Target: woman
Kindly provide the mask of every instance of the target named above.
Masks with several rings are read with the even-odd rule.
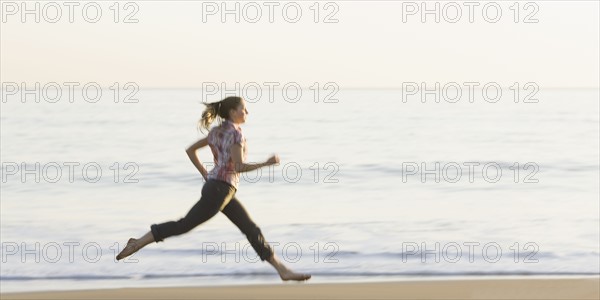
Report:
[[[229,97],[218,102],[207,104],[198,125],[199,128],[208,130],[211,123],[218,117],[222,119],[221,125],[211,129],[207,137],[201,139],[189,147],[186,151],[192,162],[203,176],[206,181],[202,189],[202,195],[200,199],[182,219],[159,224],[153,224],[150,231],[138,239],[131,238],[124,249],[115,257],[120,260],[134,253],[152,242],[159,242],[168,237],[185,233],[208,220],[221,211],[245,234],[253,248],[258,254],[262,261],[268,261],[278,272],[282,280],[295,280],[300,281],[309,279],[312,275],[296,273],[284,266],[277,258],[262,234],[260,229],[252,220],[240,202],[235,196],[239,182],[240,173],[252,171],[262,167],[279,163],[279,157],[275,154],[263,163],[253,164],[245,163],[247,151],[246,144],[240,125],[245,123],[248,112],[243,99],[239,97]],[[209,145],[214,157],[215,167],[208,173],[196,155],[196,150]]]

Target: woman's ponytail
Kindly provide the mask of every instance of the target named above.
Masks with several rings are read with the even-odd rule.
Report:
[[[201,132],[204,128],[207,132],[211,124],[219,117],[222,119],[229,119],[229,111],[236,108],[241,102],[243,98],[237,97],[228,97],[220,101],[212,103],[202,103],[206,106],[201,118],[198,122],[197,127]]]

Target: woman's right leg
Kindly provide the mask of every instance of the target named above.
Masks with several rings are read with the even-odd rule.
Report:
[[[286,281],[290,280],[301,281],[307,280],[311,278],[311,274],[297,273],[286,267],[276,256],[272,248],[267,242],[260,229],[251,218],[246,210],[239,200],[234,196],[222,211],[246,236],[251,245],[257,253],[262,261],[268,261],[278,272],[282,280]]]
[[[159,242],[170,236],[180,235],[189,231],[208,220],[217,214],[224,203],[230,201],[235,194],[235,189],[231,186],[223,182],[212,180],[208,180],[203,187],[201,199],[192,207],[185,217],[175,221],[171,221],[159,224],[152,224],[151,231],[147,233],[139,239],[135,239],[131,238],[121,253],[117,256],[117,260],[123,259],[139,250],[151,242]]]

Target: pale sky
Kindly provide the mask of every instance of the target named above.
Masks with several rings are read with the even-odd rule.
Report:
[[[231,83],[266,82],[297,82],[307,87],[314,82],[334,82],[343,88],[400,88],[403,82],[496,82],[508,87],[514,82],[535,82],[542,87],[599,87],[599,1],[544,1],[525,7],[525,2],[519,2],[519,23],[514,23],[514,1],[497,2],[503,15],[496,24],[483,19],[482,7],[487,1],[474,8],[473,23],[468,22],[469,8],[460,1],[462,16],[458,22],[451,23],[443,19],[455,17],[454,6],[440,12],[440,23],[436,23],[431,14],[423,24],[419,14],[406,16],[406,23],[402,22],[403,2],[385,1],[334,2],[325,10],[325,2],[320,3],[320,22],[314,23],[314,1],[298,2],[303,15],[297,23],[289,23],[283,18],[282,3],[274,8],[273,23],[268,22],[269,7],[257,1],[263,15],[256,24],[247,21],[255,16],[254,6],[248,6],[244,14],[243,7],[249,2],[240,2],[240,23],[235,23],[233,15],[229,15],[225,23],[221,22],[219,13],[206,16],[206,22],[202,22],[203,4],[196,1],[150,1],[134,2],[138,10],[133,16],[139,23],[114,23],[113,1],[99,2],[103,16],[98,23],[87,23],[82,16],[82,5],[74,8],[74,23],[68,21],[68,6],[62,6],[62,17],[56,24],[45,21],[43,17],[52,18],[56,15],[54,7],[47,7],[38,24],[30,14],[25,23],[21,23],[21,11],[8,15],[8,1],[3,1],[0,35],[1,82],[41,82],[96,82],[108,87],[113,82],[135,82],[143,88],[200,88],[203,82]],[[337,11],[333,16],[339,23],[323,23],[326,14],[332,12],[335,7]],[[134,9],[124,8],[121,1],[119,20]],[[539,23],[522,23],[529,13]],[[294,17],[294,10],[290,9],[287,16]],[[488,10],[488,15],[494,17],[494,10]],[[228,2],[229,8],[234,8],[234,2]],[[95,16],[90,9],[87,16]],[[448,2],[439,2],[442,8]],[[431,9],[434,2],[428,2]]]

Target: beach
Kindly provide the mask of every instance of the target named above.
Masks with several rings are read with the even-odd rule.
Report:
[[[262,285],[249,285],[206,287],[127,288],[117,289],[13,293],[2,294],[1,299],[191,299],[598,299],[600,295],[600,277],[577,277],[575,278],[526,278],[496,279],[422,280],[367,283],[327,283],[323,284],[299,283],[289,283]]]
[[[1,1],[0,25],[0,299],[600,299],[600,25],[600,1],[413,2],[387,1],[98,1],[73,5],[44,1]],[[206,181],[206,172],[236,187],[227,205],[204,209],[222,198]],[[281,282],[284,268],[313,276],[308,282]],[[120,254],[133,238],[145,245],[123,259]],[[221,135],[225,119],[236,129]]]

